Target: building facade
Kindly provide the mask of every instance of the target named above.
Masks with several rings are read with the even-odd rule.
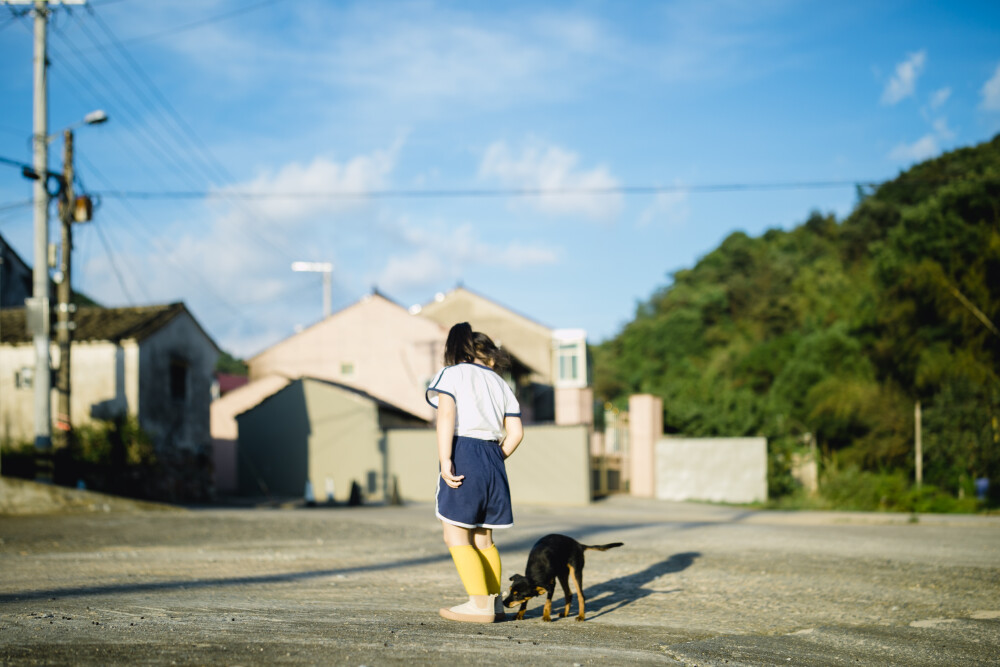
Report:
[[[151,438],[157,458],[169,469],[204,464],[207,473],[210,467],[210,407],[213,372],[220,350],[181,302],[167,305],[130,308],[81,307],[73,317],[76,325],[71,351],[70,398],[70,420],[74,427],[96,421],[113,421],[131,415]],[[26,327],[24,308],[0,310],[0,437],[12,444],[32,442],[34,438],[34,348]],[[61,363],[58,346],[53,344],[50,352],[53,368]],[[50,405],[57,404],[54,388]]]

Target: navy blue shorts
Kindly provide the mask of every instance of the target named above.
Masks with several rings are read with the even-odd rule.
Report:
[[[465,475],[459,488],[450,488],[439,475],[436,497],[436,516],[441,520],[451,524],[467,528],[506,528],[513,525],[509,486],[505,468],[503,452],[498,442],[459,436],[454,438],[452,458],[456,475]]]

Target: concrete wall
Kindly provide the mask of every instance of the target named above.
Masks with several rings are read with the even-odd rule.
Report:
[[[584,426],[544,426],[526,426],[524,440],[506,464],[515,512],[517,503],[560,505],[585,505],[591,501],[591,484],[588,429]],[[389,478],[397,477],[400,494],[404,500],[433,501],[437,486],[438,470],[436,436],[433,429],[388,430],[387,437]]]
[[[383,452],[385,447],[382,423],[411,424],[416,421],[380,406],[377,402],[348,389],[309,377],[293,381],[246,412],[236,416],[238,427],[238,441],[236,452],[239,493],[252,496],[264,493],[279,496],[302,497],[309,481],[315,500],[322,502],[327,499],[327,490],[332,485],[335,501],[348,501],[352,482],[358,482],[367,500],[385,500],[387,473]]]
[[[765,438],[680,438],[668,437],[659,439],[655,447],[655,498],[663,500],[697,500],[738,503],[762,501],[767,499],[767,444]]]
[[[336,387],[310,380],[304,381],[308,416],[313,427],[308,439],[308,475],[318,499],[325,499],[325,490],[328,478],[333,482],[336,500],[346,501],[349,497],[352,482],[356,481],[368,499],[383,500],[383,457],[380,449],[381,433],[378,423],[378,407],[373,401]]]
[[[5,442],[25,443],[34,441],[34,388],[16,388],[15,376],[20,368],[35,368],[34,347],[30,344],[24,345],[0,345],[0,436]],[[55,405],[55,392],[53,391],[51,399]]]
[[[71,362],[71,419],[74,426],[120,414],[137,415],[141,426],[153,437],[156,446],[206,451],[211,438],[209,409],[211,384],[218,351],[189,315],[182,313],[143,341],[125,340],[118,344],[108,341],[79,341],[73,343]],[[18,441],[34,441],[34,389],[16,389],[14,382],[16,370],[25,367],[34,367],[34,348],[30,345],[0,345],[0,435]],[[170,397],[170,356],[182,358],[189,364],[187,398],[181,403]],[[58,347],[53,344],[50,353],[52,368],[57,368],[61,360]],[[51,402],[53,412],[57,404],[54,387]]]
[[[287,378],[276,376],[267,376],[236,389],[213,401],[210,406],[210,415],[214,485],[217,491],[223,493],[231,493],[236,491],[238,486],[237,461],[238,426],[236,416],[259,404],[262,400],[278,391],[290,382]]]
[[[138,375],[139,387],[138,414],[141,425],[150,435],[161,452],[167,450],[174,452],[181,450],[208,454],[211,440],[210,417],[211,391],[218,351],[190,315],[184,312],[142,341],[140,346]],[[178,360],[187,365],[185,393],[181,401],[171,395],[171,360]],[[129,361],[126,353],[125,368],[128,379]]]
[[[593,424],[593,413],[594,409],[593,390],[588,387],[583,388],[555,388],[555,424],[563,425]]]
[[[241,494],[252,496],[262,495],[301,496],[304,490],[308,469],[308,442],[310,430],[302,382],[295,382],[271,396],[255,408],[237,416],[239,432],[237,455],[238,489]]]
[[[662,398],[647,394],[630,396],[629,401],[628,434],[630,451],[629,480],[631,495],[642,497],[654,497],[656,493],[656,475],[658,468],[656,464],[656,444],[663,435]]]
[[[71,420],[74,425],[83,425],[112,412],[135,415],[138,405],[138,347],[134,341],[125,341],[121,346],[105,341],[83,341],[73,343],[71,377]],[[34,388],[16,388],[15,375],[18,370],[25,367],[34,368],[34,347],[30,344],[13,346],[7,345],[0,347],[0,437],[14,441],[34,442]],[[54,368],[61,362],[58,347],[53,345],[50,354],[51,363]],[[53,387],[51,402],[52,410],[57,404],[56,393]]]

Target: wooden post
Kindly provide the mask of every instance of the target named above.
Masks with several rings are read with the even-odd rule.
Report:
[[[922,449],[921,426],[921,404],[919,400],[915,404],[914,416],[915,420],[915,479],[918,489],[922,484]]]

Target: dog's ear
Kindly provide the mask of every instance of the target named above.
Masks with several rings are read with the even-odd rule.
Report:
[[[515,574],[511,576],[509,580],[515,582],[515,583],[519,581],[524,579],[523,575],[517,574]]]

